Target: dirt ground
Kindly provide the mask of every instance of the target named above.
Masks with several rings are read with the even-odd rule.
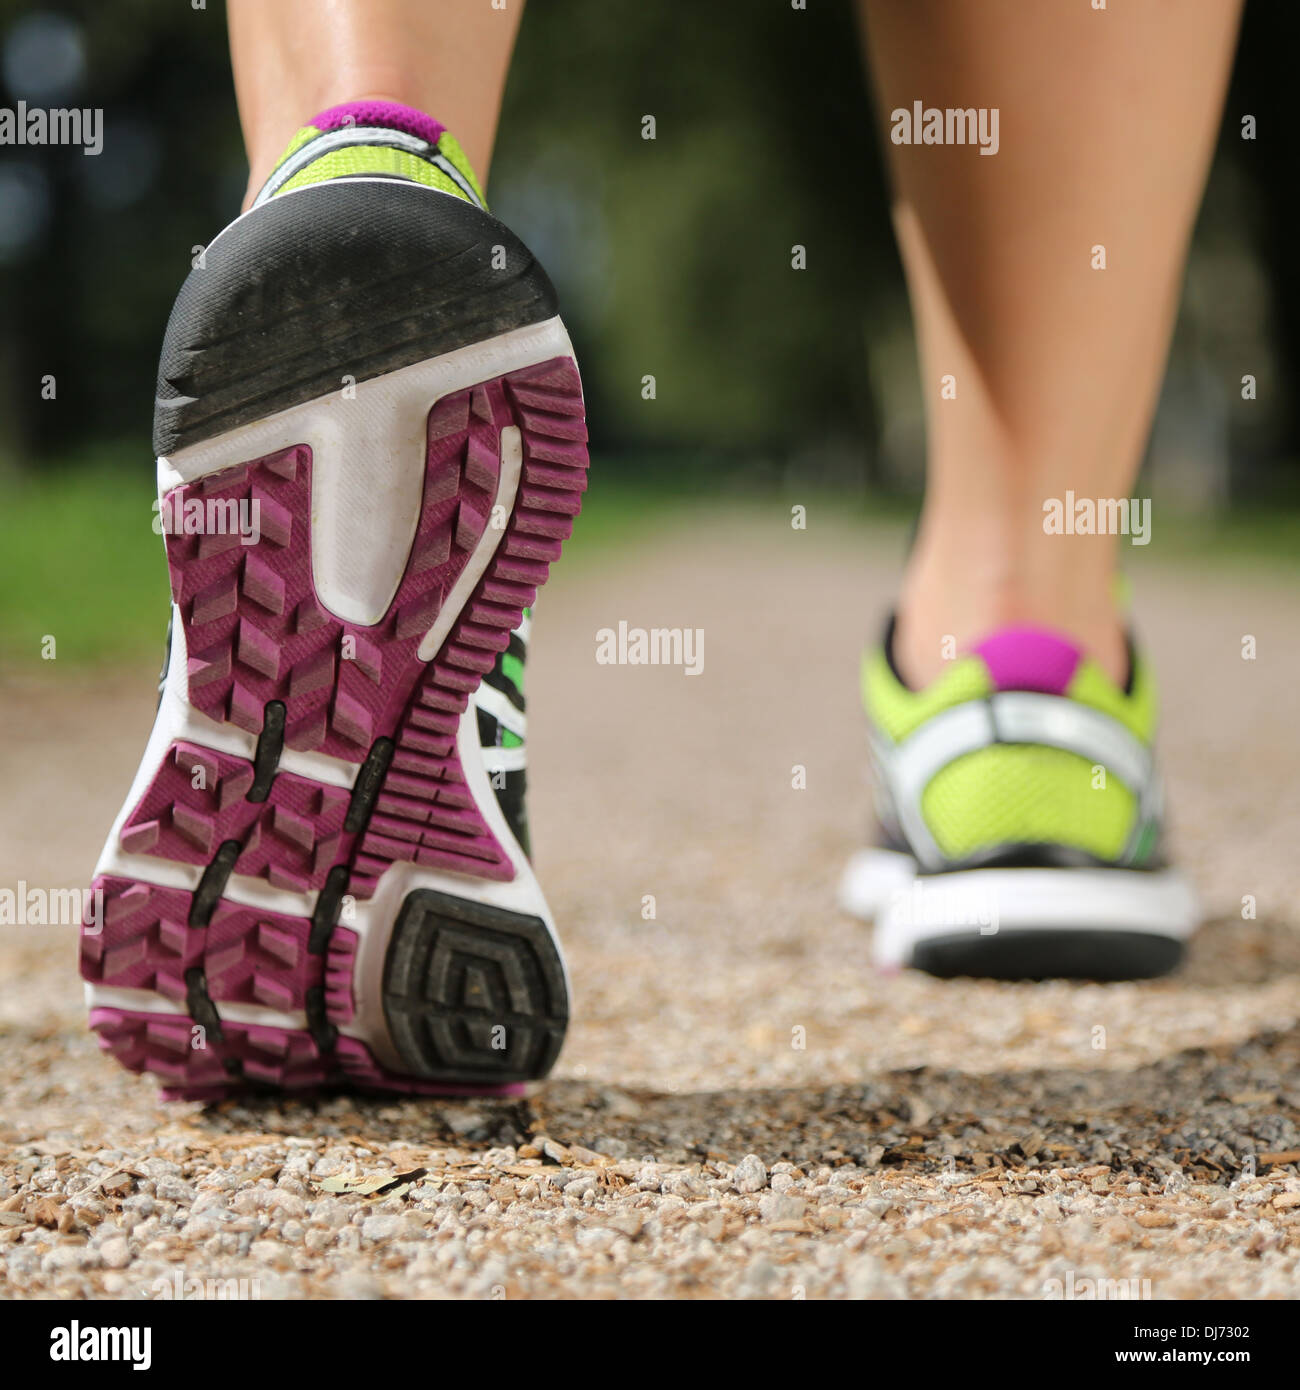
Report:
[[[1210,920],[1177,978],[1143,985],[994,985],[872,973],[867,930],[836,911],[836,875],[868,823],[856,654],[889,600],[901,547],[895,535],[854,534],[813,507],[804,532],[782,507],[737,519],[711,514],[654,539],[561,565],[538,610],[528,676],[534,851],[571,960],[577,1017],[555,1076],[522,1101],[399,1102],[357,1098],[158,1105],[153,1082],[122,1072],[85,1031],[72,928],[0,928],[0,1295],[217,1296],[263,1297],[1088,1297],[1293,1297],[1300,1293],[1300,888],[1295,584],[1265,572],[1139,568],[1137,613],[1164,685],[1169,812],[1175,846],[1202,890]],[[153,668],[8,674],[0,685],[0,885],[81,886],[137,760],[152,714]],[[619,623],[704,629],[704,672],[596,664],[596,631]],[[370,1195],[321,1187],[328,1177],[375,1180]]]

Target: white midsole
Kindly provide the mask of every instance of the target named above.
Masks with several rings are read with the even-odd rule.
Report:
[[[896,891],[909,887],[917,871],[917,864],[911,855],[878,848],[868,848],[856,852],[850,859],[841,877],[838,895],[841,908],[852,915],[868,921],[876,918]]]
[[[144,1012],[189,1018],[188,1008],[184,1003],[168,999],[152,991],[118,987],[94,986],[94,1006],[114,1008],[129,1012]],[[223,1001],[220,1010],[222,1022],[305,1031],[308,1025],[304,1012],[286,1013],[251,1003]]]
[[[336,616],[370,624],[384,618],[404,571],[423,503],[424,423],[439,398],[516,370],[574,354],[561,320],[554,318],[355,385],[355,399],[335,394],[307,402],[158,460],[159,495],[196,478],[305,442],[313,447],[312,578],[318,594]],[[475,699],[459,722],[457,746],[465,777],[481,815],[515,868],[513,880],[500,882],[398,862],[388,867],[369,900],[345,899],[339,924],[359,936],[353,983],[357,1014],[340,1031],[365,1043],[381,1066],[404,1069],[390,1039],[382,1007],[382,971],[394,917],[408,893],[422,888],[539,917],[556,938],[554,921],[531,866],[501,811],[479,741]],[[139,767],[97,862],[95,872],[193,892],[204,868],[122,850],[121,829],[159,771],[172,743],[183,740],[252,760],[258,738],[235,726],[214,721],[189,704],[185,626],[173,605],[172,650],[159,708]],[[488,526],[418,652],[425,661],[435,654],[505,534],[502,524]],[[222,896],[247,906],[310,919],[319,894],[276,889],[263,880],[232,874]],[[350,789],[359,769],[345,760],[284,748],[278,769]],[[183,1007],[154,992],[86,984],[87,1005],[180,1015]],[[496,506],[508,518],[519,482],[522,450],[518,428],[503,429]],[[304,1029],[306,1018],[254,1004],[218,1001],[218,1012],[227,1021]],[[522,761],[522,750],[488,750],[497,763]],[[372,495],[361,500],[351,474],[369,479]],[[492,713],[501,714],[495,690],[480,686]],[[379,555],[373,563],[355,558],[367,552]],[[411,423],[418,402],[419,432]],[[334,539],[317,546],[318,533]]]
[[[863,850],[850,859],[840,886],[840,904],[853,915],[876,920],[872,956],[882,968],[910,965],[915,946],[923,941],[964,934],[991,935],[1007,931],[1121,931],[1144,933],[1181,941],[1194,934],[1201,917],[1194,890],[1183,873],[1173,868],[1151,871],[1111,868],[989,868],[920,876],[910,856],[887,850]]]

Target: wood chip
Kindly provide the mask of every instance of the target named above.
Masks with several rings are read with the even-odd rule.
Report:
[[[63,1207],[62,1202],[48,1197],[40,1197],[30,1202],[26,1209],[27,1216],[36,1224],[52,1228],[59,1228]]]
[[[321,1179],[312,1179],[315,1186],[321,1190],[332,1193],[347,1193],[364,1196],[405,1196],[418,1180],[425,1176],[427,1169],[417,1168],[401,1172],[386,1171],[382,1173],[356,1176],[337,1175]]]
[[[575,1144],[568,1146],[568,1157],[575,1165],[591,1167],[593,1166],[606,1167],[611,1165],[616,1161],[608,1156]]]

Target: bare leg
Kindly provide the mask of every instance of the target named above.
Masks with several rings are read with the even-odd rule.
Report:
[[[961,644],[1005,623],[1038,623],[1071,633],[1117,679],[1126,671],[1122,629],[1112,596],[1117,539],[1045,535],[1043,503],[1072,489],[1079,498],[1130,496],[1151,425],[1180,289],[1187,243],[1203,187],[1233,53],[1241,0],[1152,0],[1095,11],[1085,3],[1026,4],[1019,0],[863,0],[877,93],[886,122],[895,108],[988,106],[1000,110],[1000,151],[985,157],[969,146],[889,144],[896,197],[896,225],[918,330],[929,436],[926,505],[901,594],[897,654],[903,673],[916,684],[928,683],[942,668],[941,641],[949,633]],[[939,384],[947,373],[956,379],[956,399],[942,399]],[[1106,270],[1091,268],[1096,245],[1105,247]]]
[[[337,104],[364,99],[387,99],[423,110],[445,123],[461,144],[481,180],[486,180],[507,72],[525,0],[508,0],[506,9],[496,9],[488,0],[228,0],[229,28],[236,90],[250,166],[249,203],[297,129],[315,113]]]

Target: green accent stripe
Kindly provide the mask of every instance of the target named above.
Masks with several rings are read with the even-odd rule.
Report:
[[[1131,852],[1130,861],[1134,866],[1140,866],[1148,860],[1156,843],[1159,826],[1154,820],[1148,820],[1143,826],[1138,836],[1137,841]]]
[[[522,695],[524,670],[523,661],[518,657],[507,653],[503,655],[501,665],[502,673],[516,688]]]

